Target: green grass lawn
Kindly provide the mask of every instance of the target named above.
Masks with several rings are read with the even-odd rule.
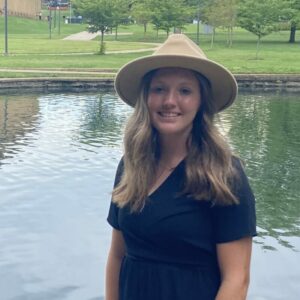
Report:
[[[40,21],[31,19],[9,16],[8,19],[8,28],[9,34],[21,34],[25,36],[32,34],[38,36],[36,37],[41,37],[48,38],[49,34],[49,27],[48,22],[44,20]],[[74,33],[79,32],[86,29],[86,24],[65,24],[62,19],[60,29],[61,37]],[[53,31],[52,38],[61,38],[58,34],[58,21],[56,27],[52,26]],[[4,31],[4,20],[3,15],[0,19],[0,32],[3,33]]]
[[[150,54],[151,52],[110,54],[102,55],[97,55],[99,48],[99,38],[89,41],[78,41],[62,40],[68,35],[82,31],[86,29],[86,24],[67,24],[61,23],[60,34],[59,36],[57,26],[53,31],[49,40],[49,27],[46,21],[31,20],[14,17],[9,17],[8,56],[0,56],[0,68],[75,68],[83,70],[87,68],[113,68],[117,69],[127,62],[138,57]],[[200,45],[210,59],[215,60],[229,68],[233,73],[300,73],[300,43],[288,44],[289,32],[285,31],[276,32],[262,39],[258,59],[255,59],[256,51],[256,36],[242,29],[234,29],[233,44],[230,49],[227,44],[227,30],[217,29],[213,46],[211,48],[211,35],[200,34]],[[150,25],[145,36],[142,26],[138,25],[120,26],[117,42],[114,34],[105,36],[107,52],[127,50],[149,49],[164,41],[166,37],[166,32],[156,33]],[[31,73],[7,72],[0,69],[0,77],[30,76],[39,76]],[[196,41],[196,25],[190,24],[183,31]],[[2,54],[4,51],[4,22],[3,18],[0,18],[0,47],[3,47]],[[48,76],[58,76],[53,73]]]
[[[39,54],[43,55],[52,54],[61,54],[63,55],[76,53],[89,54],[93,53],[96,54],[99,50],[99,41],[95,40],[87,41],[76,41],[70,40],[54,39],[50,40],[33,37],[29,37],[23,38],[22,35],[12,35],[9,44],[9,52],[11,55],[26,54]],[[111,51],[134,50],[152,48],[156,46],[154,44],[134,42],[127,42],[111,41],[106,43],[106,50]]]
[[[47,73],[49,74],[44,73],[32,72],[34,73],[26,72],[10,72],[8,77],[6,73],[0,72],[0,78],[50,78],[100,78],[113,78],[115,74],[96,74],[98,73],[86,75],[87,74],[79,74],[81,73],[75,74],[71,74],[51,73]]]

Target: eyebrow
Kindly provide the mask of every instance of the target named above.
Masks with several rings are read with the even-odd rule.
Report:
[[[165,84],[165,81],[160,79],[154,79],[151,81],[151,86],[155,80],[155,84]],[[182,81],[180,82],[179,83],[179,84],[184,85],[193,85],[193,83],[186,81]]]

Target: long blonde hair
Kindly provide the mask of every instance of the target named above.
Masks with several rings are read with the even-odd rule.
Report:
[[[237,176],[232,164],[232,154],[229,146],[219,132],[214,123],[215,109],[211,100],[211,90],[208,80],[200,74],[195,72],[196,77],[199,81],[201,96],[201,105],[193,122],[193,127],[191,133],[191,138],[188,145],[188,151],[185,160],[185,173],[183,193],[193,197],[198,200],[212,201],[213,204],[226,205],[239,202],[231,191],[233,178]],[[132,115],[129,119],[125,128],[124,141],[124,169],[120,181],[113,190],[112,199],[119,207],[130,206],[131,211],[138,211],[142,209],[145,203],[149,189],[155,178],[157,164],[159,160],[159,154],[158,133],[151,123],[147,105],[147,100],[151,81],[156,71],[152,71],[144,77],[139,98],[136,103],[134,111]]]

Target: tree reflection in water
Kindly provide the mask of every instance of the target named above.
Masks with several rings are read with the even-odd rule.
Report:
[[[89,103],[87,105],[83,125],[80,130],[81,137],[80,141],[85,144],[103,147],[103,146],[108,147],[121,146],[122,142],[122,138],[123,126],[131,111],[131,109],[120,101],[113,95],[109,94],[99,94],[99,96]]]
[[[231,124],[227,133],[234,147],[245,161],[246,169],[257,199],[257,213],[258,225],[261,229],[259,235],[263,240],[266,235],[276,238],[280,244],[286,247],[294,248],[287,239],[291,236],[300,236],[300,195],[299,191],[300,183],[299,169],[300,165],[300,102],[296,95],[266,94],[262,95],[241,95],[235,105],[223,113],[221,119],[227,124]],[[275,249],[261,242],[266,249]]]

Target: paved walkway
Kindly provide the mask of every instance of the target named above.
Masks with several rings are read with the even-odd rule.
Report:
[[[64,38],[64,40],[83,41],[88,41],[93,39],[99,35],[100,35],[100,32],[95,33],[91,33],[87,31],[83,31],[78,33],[70,35]],[[136,53],[156,50],[157,48],[160,44],[158,43],[149,43],[155,47],[139,49],[124,50],[114,51],[106,51],[106,54],[121,53]],[[60,54],[63,55],[68,55],[85,54],[95,54],[93,53],[67,53],[65,54]],[[134,33],[118,33],[118,35],[131,35]],[[112,34],[105,34],[106,36]],[[58,54],[53,54],[56,55]]]
[[[68,52],[66,53],[36,53],[33,55],[40,56],[70,56],[75,55],[73,56],[80,55],[94,55],[97,53],[93,52]],[[145,52],[149,51],[152,52],[158,48],[158,46],[154,47],[138,49],[122,50],[109,51],[105,51],[105,54],[109,54],[126,53],[134,53]],[[14,56],[30,56],[33,54],[29,53],[22,53],[18,54],[14,54]],[[155,46],[155,44],[151,43],[152,46]]]
[[[100,32],[92,33],[91,33],[87,31],[81,31],[83,32],[76,33],[68,36],[64,38],[64,40],[85,41],[91,40],[100,35],[101,34]],[[118,35],[131,35],[134,33],[118,33]],[[105,36],[110,35],[115,35],[113,34],[115,33],[111,34],[106,33]]]
[[[64,40],[85,41],[91,40],[98,36],[99,34],[99,32],[95,33],[92,33],[85,31],[77,33],[68,36],[64,38]]]

